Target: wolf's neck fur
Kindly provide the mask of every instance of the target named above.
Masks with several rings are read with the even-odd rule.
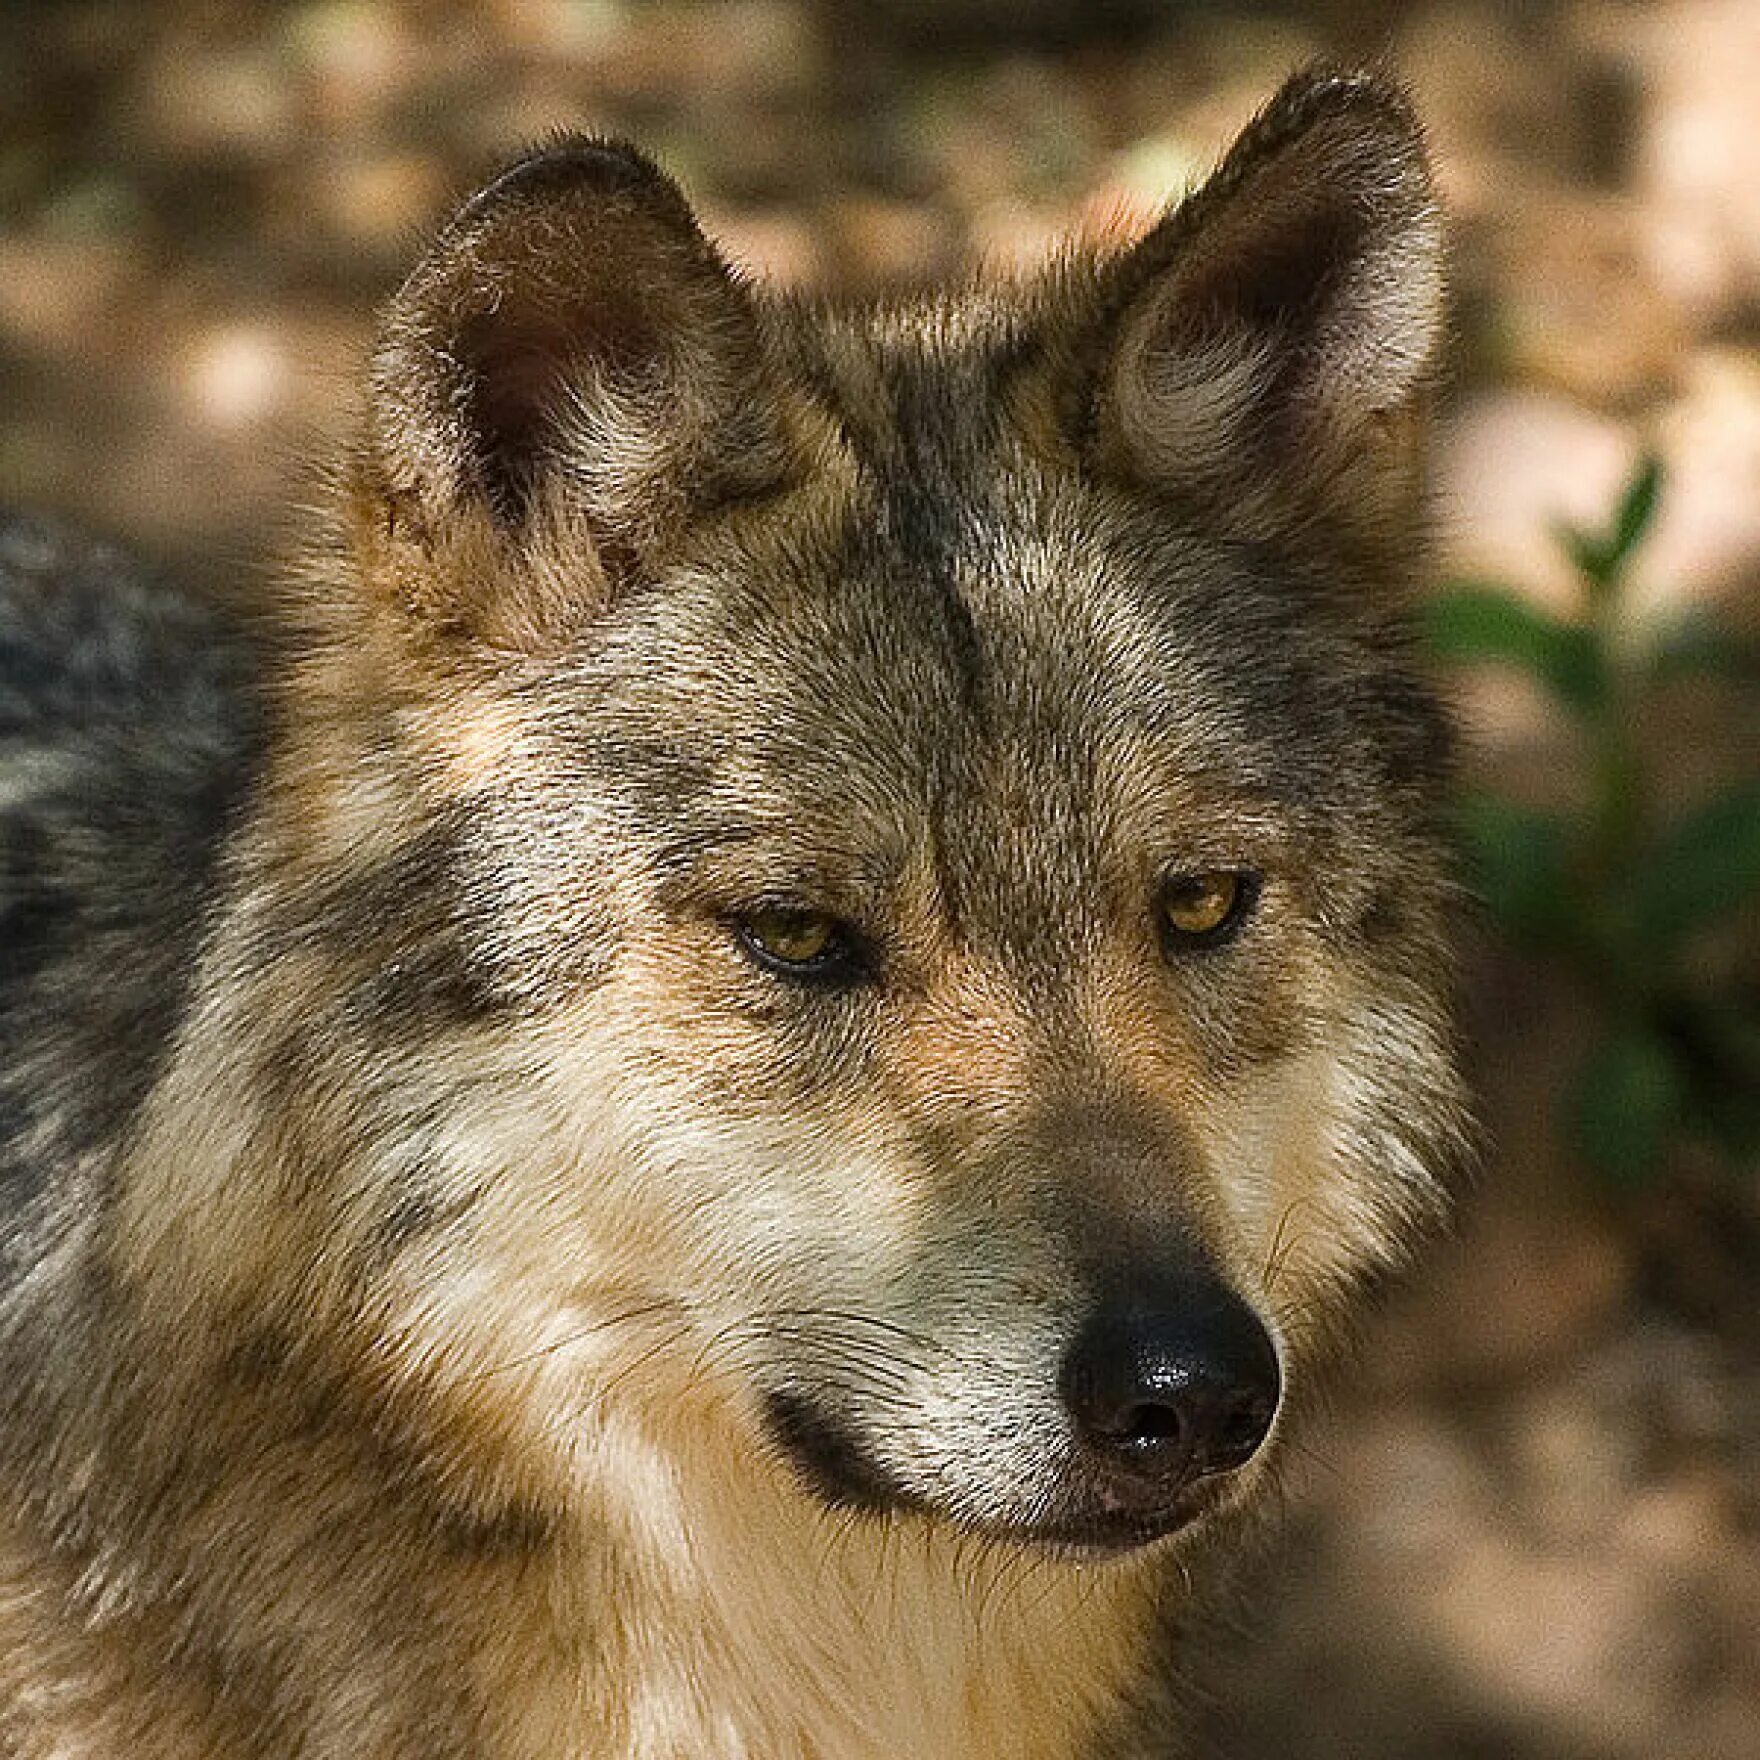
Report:
[[[993,1760],[1066,1760],[1090,1754],[1127,1680],[1141,1672],[1149,1583],[1140,1567],[1032,1561],[911,1521],[892,1527],[826,1518],[765,1462],[744,1456],[646,1461],[632,1448],[628,1484],[610,1489],[620,1503],[577,1554],[566,1544],[547,1565],[547,1593],[526,1598],[522,1615],[487,1635],[484,1658],[493,1679],[526,1678],[531,1690],[506,1707],[500,1753],[527,1755],[717,1756],[717,1760]],[[658,1473],[668,1493],[654,1498],[648,1483]],[[557,1623],[558,1604],[579,1612]]]
[[[486,1407],[360,1377],[276,1335],[275,1314],[298,1301],[318,1327],[338,1293],[307,1279],[276,1286],[271,1151],[286,1133],[268,1128],[236,1037],[243,1023],[199,1009],[127,1158],[130,1194],[103,1241],[73,1241],[126,1312],[85,1321],[90,1350],[61,1392],[63,1456],[43,1466],[34,1506],[11,1532],[0,1510],[1,1702],[22,1704],[80,1682],[85,1706],[38,1748],[0,1723],[0,1750],[27,1760],[283,1760],[794,1760],[1077,1760],[1144,1670],[1157,1573],[1138,1562],[1080,1564],[988,1545],[910,1516],[890,1523],[825,1511],[760,1444],[752,1424],[717,1399],[649,1389],[645,1407],[562,1408],[581,1436],[526,1473]],[[254,1285],[257,1335],[199,1306],[225,1285],[216,1266],[179,1266],[176,1205],[196,1206],[215,1239],[237,1241],[235,1296]],[[148,1680],[165,1715],[148,1736],[131,1723]],[[326,1682],[322,1705],[283,1697],[285,1681]],[[77,1630],[57,1610],[63,1598],[93,1606],[93,1629]],[[124,1536],[111,1557],[91,1554],[79,1535]],[[533,1384],[519,1398],[522,1426],[551,1394]],[[90,1487],[75,1485],[79,1460],[105,1462]],[[71,1536],[56,1558],[39,1536]]]
[[[176,1464],[191,1484],[159,1500],[152,1536],[138,1535],[124,1576],[97,1558],[64,1564],[0,1521],[0,1664],[0,1705],[74,1693],[43,1748],[24,1730],[3,1752],[30,1760],[278,1760],[290,1753],[326,1760],[986,1760],[1086,1760],[1143,1671],[1153,1627],[1154,1574],[1139,1565],[1039,1560],[916,1522],[840,1521],[815,1506],[775,1464],[723,1432],[685,1453],[624,1430],[596,1451],[604,1473],[560,1523],[435,1522],[390,1483],[382,1440],[327,1427],[322,1415],[302,1434],[289,1421],[302,1400],[228,1386],[188,1391],[212,1431]],[[282,1701],[278,1682],[323,1680],[323,1704]],[[159,1715],[150,1734],[133,1723],[148,1681]],[[82,1599],[94,1605],[92,1629],[74,1627],[60,1609]]]

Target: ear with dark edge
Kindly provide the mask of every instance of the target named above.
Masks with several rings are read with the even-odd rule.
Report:
[[[404,598],[429,619],[519,647],[555,640],[581,624],[659,557],[682,526],[720,503],[758,493],[784,475],[787,451],[776,397],[766,395],[758,322],[746,294],[702,234],[677,186],[638,152],[621,143],[571,138],[525,157],[478,194],[450,222],[389,305],[372,363],[362,491]]]
[[[1228,502],[1245,519],[1266,523],[1279,508],[1312,511],[1315,500],[1368,537],[1411,510],[1418,483],[1418,433],[1444,325],[1442,228],[1417,119],[1400,89],[1374,76],[1313,70],[1294,76],[1235,143],[1212,178],[1104,272],[1102,365],[1087,397],[1090,445],[1103,471],[1171,495]]]

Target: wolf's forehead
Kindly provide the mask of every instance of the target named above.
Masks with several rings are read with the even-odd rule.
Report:
[[[1218,565],[1200,546],[1167,542],[1150,562],[1115,547],[1073,497],[1062,503],[1000,478],[981,484],[878,483],[811,546],[757,542],[657,599],[649,620],[631,632],[616,688],[602,699],[613,790],[642,794],[667,824],[703,846],[767,832],[785,840],[889,847],[998,848],[1028,836],[1040,865],[1064,853],[1088,875],[1105,841],[1193,831],[1203,811],[1275,782],[1269,715],[1253,710],[1254,668],[1229,665],[1226,640],[1182,638],[1181,598],[1199,591]]]
[[[1091,854],[1100,833],[1142,841],[1149,825],[1253,796],[1270,811],[1318,799],[1323,781],[1349,773],[1361,732],[1340,709],[1348,692],[1275,568],[1157,510],[1133,506],[1038,458],[1006,404],[1007,331],[947,320],[886,343],[864,337],[844,351],[836,395],[853,401],[865,372],[869,402],[851,431],[860,469],[804,503],[790,500],[693,565],[629,624],[608,701],[619,790],[645,788],[673,821],[695,803],[704,840],[780,825],[826,837],[840,824],[904,845],[930,835],[946,846],[992,845],[1033,831],[1041,859],[1055,847]]]

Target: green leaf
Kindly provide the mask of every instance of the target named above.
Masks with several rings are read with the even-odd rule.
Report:
[[[1601,699],[1603,680],[1601,657],[1591,630],[1562,621],[1509,590],[1500,587],[1462,585],[1435,599],[1427,610],[1427,632],[1434,651],[1445,660],[1460,663],[1492,662],[1513,665],[1533,675],[1573,708],[1592,709]]]
[[[1760,896],[1760,782],[1760,778],[1731,788],[1666,829],[1640,857],[1629,885],[1634,925],[1642,938],[1667,946]]]
[[[1610,584],[1617,570],[1617,565],[1611,557],[1606,538],[1562,522],[1554,527],[1557,538],[1577,570],[1589,583],[1597,595]]]
[[[1687,1091],[1684,1075],[1667,1046],[1648,1026],[1634,1025],[1615,1032],[1594,1049],[1578,1073],[1568,1104],[1571,1141],[1584,1160],[1603,1178],[1626,1187],[1640,1184],[1657,1171],[1669,1140],[1683,1120]]]
[[[1644,455],[1624,490],[1609,527],[1602,533],[1586,532],[1568,525],[1559,527],[1559,536],[1577,569],[1586,577],[1598,598],[1608,595],[1653,522],[1659,502],[1663,479],[1661,460],[1654,454]]]
[[[1631,556],[1652,525],[1659,501],[1663,478],[1661,459],[1654,454],[1647,454],[1641,460],[1620,502],[1609,537],[1608,554],[1616,566],[1623,565]]]
[[[1570,883],[1571,834],[1568,825],[1559,817],[1491,795],[1473,792],[1462,799],[1456,813],[1469,883],[1498,923],[1517,938],[1556,943],[1574,938],[1576,913]]]

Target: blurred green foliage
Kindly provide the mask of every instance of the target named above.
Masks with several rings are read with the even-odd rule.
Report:
[[[1697,1140],[1745,1171],[1760,1165],[1760,993],[1703,956],[1707,941],[1760,901],[1760,779],[1741,779],[1681,813],[1670,811],[1666,752],[1650,739],[1658,696],[1683,677],[1721,675],[1738,691],[1755,686],[1755,654],[1704,612],[1639,624],[1621,601],[1631,563],[1654,519],[1663,481],[1658,464],[1642,463],[1604,531],[1560,530],[1582,586],[1576,618],[1562,619],[1499,585],[1458,585],[1431,607],[1430,639],[1447,662],[1509,666],[1527,674],[1580,721],[1590,772],[1582,805],[1572,812],[1545,811],[1490,792],[1468,792],[1459,804],[1459,826],[1468,876],[1493,919],[1513,941],[1565,965],[1593,1002],[1596,1038],[1566,1095],[1560,1122],[1579,1158],[1607,1181],[1630,1187],[1653,1179],[1682,1140]]]

